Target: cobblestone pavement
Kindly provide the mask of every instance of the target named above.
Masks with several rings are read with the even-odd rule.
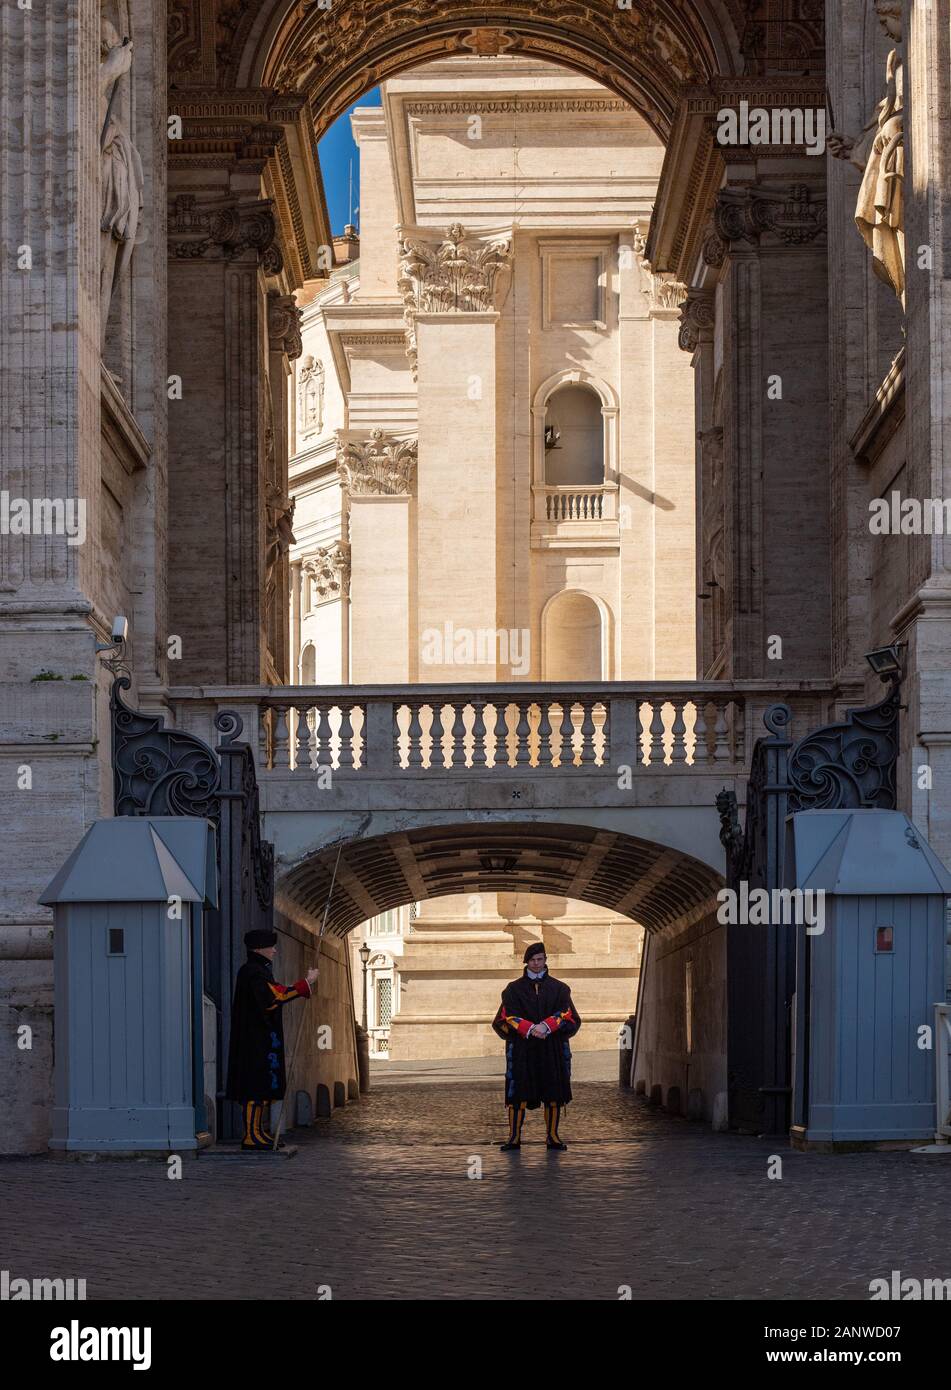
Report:
[[[181,1181],[170,1181],[160,1161],[4,1160],[0,1166],[0,1266],[16,1277],[86,1277],[89,1298],[314,1299],[329,1284],[334,1299],[616,1299],[627,1284],[635,1299],[867,1299],[869,1281],[898,1268],[904,1277],[951,1278],[951,1160],[899,1153],[835,1156],[798,1154],[758,1139],[719,1134],[651,1109],[609,1080],[583,1079],[598,1067],[579,1058],[581,1078],[562,1129],[570,1151],[548,1154],[538,1111],[528,1116],[521,1155],[499,1153],[504,1124],[494,1060],[466,1066],[471,1075],[453,1081],[444,1063],[379,1070],[370,1097],[294,1136],[300,1150],[292,1160],[186,1160]],[[768,1157],[782,1153],[783,1179],[767,1178]],[[475,1158],[482,1162],[482,1179],[469,1178]]]

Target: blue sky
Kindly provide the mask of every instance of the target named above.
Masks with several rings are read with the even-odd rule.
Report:
[[[351,159],[353,167],[353,198],[355,207],[359,202],[359,152],[353,140],[350,127],[350,114],[355,107],[380,106],[381,100],[379,88],[374,88],[355,102],[335,122],[318,143],[318,152],[330,218],[332,236],[341,234],[349,218],[349,176]],[[354,218],[359,227],[359,215]]]

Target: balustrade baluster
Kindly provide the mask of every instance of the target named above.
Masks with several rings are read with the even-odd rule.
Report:
[[[472,705],[473,711],[471,768],[482,768],[487,766],[488,740],[488,729],[486,718],[487,702],[473,698]]]
[[[686,746],[686,726],[684,716],[684,710],[685,702],[683,698],[678,697],[673,700],[674,717],[672,727],[671,764],[682,764],[686,762],[687,753]]]
[[[308,718],[309,711],[308,707],[297,707],[297,718],[295,764],[296,769],[312,767],[311,746],[311,730]]]
[[[273,743],[273,758],[272,767],[277,768],[290,768],[288,724],[288,706],[281,704],[276,707],[276,719]]]
[[[728,729],[726,717],[726,702],[722,697],[715,700],[715,706],[716,711],[714,761],[727,761],[731,758],[728,743]]]
[[[330,709],[322,704],[315,707],[314,752],[311,762],[314,767],[332,767],[333,759],[330,734]]]
[[[507,706],[503,697],[495,704],[495,718],[493,767],[509,766]]]
[[[458,771],[466,767],[465,730],[464,710],[466,706],[464,699],[460,698],[453,705],[453,717],[451,729],[449,751],[449,761],[447,765]]]
[[[271,758],[271,711],[269,707],[262,705],[258,711],[258,755],[257,762],[258,770],[268,770],[272,767]]]
[[[695,702],[696,714],[694,728],[695,742],[693,756],[693,765],[705,765],[709,759],[709,752],[707,744],[707,726],[705,717],[706,701],[703,696],[698,696]]]
[[[341,709],[341,718],[339,734],[340,741],[339,752],[339,768],[351,768],[355,767],[354,744],[354,734],[352,718],[352,708],[348,705],[344,705]]]
[[[594,741],[595,727],[593,712],[595,700],[586,697],[581,700],[582,713],[580,755],[580,762],[582,766],[596,764],[596,750]]]
[[[552,721],[551,744],[551,767],[559,767],[564,765],[563,755],[565,742],[565,738],[563,730],[565,707],[556,701],[551,703],[548,708],[549,716]]]
[[[647,759],[650,764],[661,764],[665,762],[664,736],[663,707],[662,701],[656,697],[652,703],[652,715],[649,732],[650,740]]]
[[[424,764],[424,754],[421,715],[424,706],[416,701],[408,704],[409,714],[407,764],[408,768],[422,768]],[[432,724],[435,725],[435,710]],[[430,765],[432,761],[432,748],[430,758]]]
[[[515,765],[520,766],[530,764],[531,760],[530,735],[530,723],[529,716],[530,702],[518,701],[517,706],[518,715],[515,734],[516,741],[515,752]]]
[[[552,729],[549,712],[550,706],[548,700],[543,697],[539,703],[540,715],[537,735],[538,743],[537,766],[542,767],[550,767],[553,763],[553,757],[551,745]]]

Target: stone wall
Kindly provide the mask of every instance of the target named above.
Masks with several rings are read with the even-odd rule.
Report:
[[[726,992],[726,927],[717,922],[715,910],[687,929],[668,928],[650,939],[646,949],[637,1007],[636,1050],[631,1080],[638,1091],[675,1113],[725,1126],[727,1079]],[[687,962],[691,963],[693,1001],[691,1046],[688,1051],[686,1031]]]

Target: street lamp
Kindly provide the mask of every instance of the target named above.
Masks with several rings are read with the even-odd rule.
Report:
[[[896,643],[865,654],[865,658],[871,668],[885,683],[891,682],[900,683],[903,673],[903,653],[906,643]]]
[[[359,954],[363,967],[363,1020],[362,1020],[364,1032],[368,1032],[368,1016],[367,1001],[368,995],[367,982],[368,964],[371,954],[371,950],[365,941],[359,949]]]

